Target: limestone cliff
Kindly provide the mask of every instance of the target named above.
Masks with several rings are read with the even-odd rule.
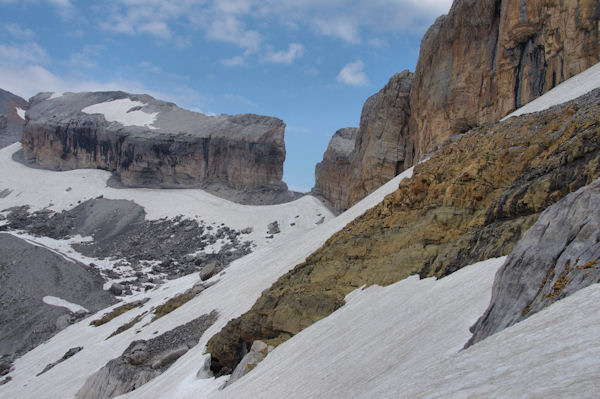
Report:
[[[427,32],[422,40],[411,98],[412,107],[410,133],[413,146],[413,162],[448,142],[452,136],[485,123],[493,122],[551,89],[563,81],[579,73],[600,61],[600,3],[596,0],[558,1],[536,0],[455,0],[448,14],[439,18]]]
[[[57,97],[41,94],[33,98],[23,138],[23,158],[40,166],[57,170],[80,168],[98,168],[115,172],[123,185],[139,187],[181,187],[221,184],[236,190],[286,190],[286,185],[282,182],[283,164],[285,157],[284,132],[285,124],[279,119],[251,114],[210,116],[188,111],[146,95],[134,95],[121,92],[100,92],[96,93],[67,93]]]
[[[484,314],[472,328],[474,334],[468,345],[478,342],[516,323],[584,287],[600,282],[600,179],[595,182],[569,195],[546,210],[518,244],[496,276],[490,305]]]
[[[275,346],[341,306],[347,293],[365,284],[388,285],[417,272],[422,276],[445,276],[466,265],[482,260],[510,253],[521,236],[535,221],[545,208],[600,176],[600,89],[570,103],[541,112],[508,119],[503,122],[474,129],[433,155],[429,161],[415,166],[413,177],[401,182],[398,190],[334,235],[316,252],[266,290],[247,313],[232,321],[208,342],[208,350],[213,358],[213,369],[217,372],[232,370],[241,357],[242,349],[258,339]]]
[[[345,210],[408,167],[412,159],[407,155],[408,145],[408,122],[410,114],[409,97],[414,75],[407,70],[393,76],[385,87],[365,101],[361,114],[360,125],[351,152],[345,153],[342,161],[339,157],[334,161],[327,150],[322,162],[317,165],[315,176],[315,191],[328,200],[337,210]]]
[[[600,4],[597,0],[557,1],[535,0],[456,0],[447,15],[437,19],[424,36],[414,77],[403,71],[404,79],[396,75],[384,89],[365,103],[352,166],[353,174],[347,182],[348,200],[343,209],[348,208],[395,175],[448,143],[459,134],[486,123],[494,122],[546,92],[565,80],[579,73],[600,61]]]
[[[347,188],[352,171],[351,167],[352,157],[358,132],[358,128],[345,128],[337,131],[333,136],[323,157],[323,161],[316,165],[315,172],[315,186],[312,191],[316,195],[325,198],[337,209],[345,209],[348,195]]]
[[[28,109],[29,105],[27,101],[7,91],[0,89],[0,149],[20,140],[22,136],[23,128],[25,121],[23,117],[24,112]]]

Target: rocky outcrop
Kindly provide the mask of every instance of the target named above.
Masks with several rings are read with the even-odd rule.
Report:
[[[25,121],[23,117],[24,113],[29,107],[28,102],[22,98],[15,95],[7,91],[0,89],[0,148],[3,148],[20,140],[22,136]]]
[[[398,190],[334,235],[317,251],[267,289],[247,313],[229,322],[225,328],[208,342],[208,350],[211,354],[213,371],[233,370],[240,359],[241,348],[259,339],[270,345],[277,345],[343,305],[345,295],[364,284],[391,284],[417,272],[423,277],[433,276],[442,277],[474,262],[510,253],[521,236],[537,219],[542,211],[569,193],[589,184],[600,175],[600,89],[572,102],[543,112],[515,117],[499,123],[475,129],[433,155],[430,160],[416,166],[412,177],[401,182]]]
[[[138,340],[131,343],[121,356],[108,362],[105,366],[89,377],[76,395],[76,398],[95,399],[108,399],[134,390],[167,370],[178,358],[182,356],[191,348],[196,345],[204,332],[213,324],[217,317],[218,312],[214,311],[149,340]]]
[[[284,132],[285,124],[279,119],[251,114],[210,116],[188,111],[146,95],[134,95],[121,92],[98,92],[94,93],[67,93],[57,97],[46,93],[32,98],[23,138],[23,159],[43,167],[58,170],[81,168],[98,168],[115,172],[123,185],[135,187],[191,187],[221,185],[240,191],[286,191],[286,185],[282,182],[283,164],[285,157]]]
[[[410,153],[408,125],[410,113],[410,92],[413,82],[413,74],[408,71],[404,71],[393,76],[385,87],[366,101],[362,110],[359,129],[343,129],[335,133],[330,143],[321,163],[317,164],[315,172],[315,185],[313,192],[328,200],[337,210],[345,210],[410,166],[412,160]]]
[[[472,328],[474,334],[468,345],[475,343],[518,322],[582,288],[600,282],[600,179],[595,182],[567,196],[546,210],[532,227],[528,230],[497,274],[494,283],[491,302],[485,313]]]
[[[316,165],[315,172],[315,186],[312,191],[317,196],[324,198],[328,201],[337,209],[344,209],[347,207],[348,183],[351,179],[352,173],[351,163],[358,132],[358,128],[344,128],[337,131],[333,136],[330,142],[321,162]]]
[[[402,171],[450,142],[466,131],[487,123],[492,123],[546,92],[565,80],[583,71],[600,61],[600,3],[596,0],[561,1],[529,0],[456,0],[447,15],[437,19],[424,36],[414,77],[406,71],[393,77],[384,89],[365,103],[351,169],[355,171],[345,183],[348,199],[339,209],[346,209]]]
[[[534,99],[563,81],[583,71],[600,61],[600,3],[596,0],[560,1],[530,0],[462,0],[454,2],[448,14],[439,18],[427,32],[422,40],[411,98],[412,113],[410,130],[414,162],[445,144],[455,135],[485,123],[493,122]]]
[[[393,76],[382,90],[368,99],[363,106],[360,122],[360,126],[351,166],[353,175],[350,181],[345,183],[349,186],[347,201],[341,209],[347,209],[398,174],[412,165],[410,150],[408,123],[410,115],[410,92],[414,79],[413,74],[406,70]]]
[[[249,351],[244,356],[231,375],[224,387],[233,383],[255,368],[268,354],[274,347],[268,345],[261,341],[254,341]]]

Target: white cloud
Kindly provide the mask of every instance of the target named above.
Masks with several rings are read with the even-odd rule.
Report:
[[[356,44],[361,42],[359,31],[358,32],[359,22],[346,18],[336,18],[330,19],[318,18],[313,20],[313,27],[320,33],[327,36],[335,37],[349,43]]]
[[[0,59],[4,62],[11,62],[17,65],[22,65],[28,63],[45,63],[48,58],[46,51],[37,44],[33,42],[27,42],[27,43],[7,45],[5,44],[0,44]]]
[[[35,35],[33,31],[32,30],[27,28],[23,28],[19,25],[15,23],[11,23],[11,24],[4,25],[7,30],[14,38],[22,40],[30,39]]]
[[[240,55],[225,59],[220,60],[222,61],[221,62],[224,66],[231,67],[241,66],[245,64],[245,58],[243,55]]]
[[[207,36],[214,39],[225,42],[230,43],[243,48],[250,52],[255,52],[260,46],[262,39],[260,33],[254,30],[246,30],[240,20],[233,15],[224,14],[212,21],[211,26],[207,32]]]
[[[368,85],[369,81],[367,75],[363,72],[364,64],[361,60],[357,60],[357,61],[349,63],[343,67],[337,76],[337,81],[344,84],[355,86],[364,86]]]
[[[266,55],[265,60],[269,62],[284,64],[290,64],[295,60],[303,56],[305,52],[305,48],[302,44],[298,43],[290,43],[287,50],[283,51],[274,52],[270,52]]]
[[[69,63],[70,66],[76,68],[83,68],[88,69],[96,67],[98,63],[97,59],[105,48],[103,46],[85,45],[81,51],[73,54],[71,56]]]

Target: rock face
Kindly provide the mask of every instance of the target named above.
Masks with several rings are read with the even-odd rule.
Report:
[[[352,173],[351,163],[358,132],[358,128],[345,128],[337,131],[333,136],[323,157],[323,161],[316,165],[315,172],[315,186],[312,191],[316,195],[326,199],[337,209],[344,209],[347,207],[348,183],[351,179]]]
[[[532,0],[456,0],[447,15],[439,18],[424,36],[414,77],[407,72],[394,76],[383,90],[365,103],[351,168],[354,172],[346,182],[348,199],[339,209],[346,209],[397,174],[453,140],[460,134],[483,124],[494,122],[546,92],[565,80],[600,62],[600,3],[596,0],[558,1]]]
[[[412,110],[410,132],[414,148],[412,156],[414,162],[448,142],[452,136],[485,123],[493,122],[544,93],[563,81],[581,72],[600,61],[600,36],[598,24],[600,19],[600,3],[596,0],[560,1],[530,0],[463,0],[454,2],[447,16],[441,16],[427,32],[422,41],[411,97]]]
[[[150,340],[140,340],[132,342],[121,356],[108,362],[105,366],[89,377],[76,395],[76,398],[95,399],[108,399],[134,390],[167,370],[177,359],[185,354],[191,347],[195,346],[202,335],[214,322],[217,317],[217,312],[213,311]]]
[[[510,253],[523,233],[535,222],[542,211],[569,193],[589,184],[600,175],[600,89],[569,103],[539,113],[520,116],[492,125],[475,129],[433,155],[430,160],[416,166],[412,178],[401,182],[398,190],[334,235],[317,251],[267,289],[247,313],[229,322],[225,328],[208,341],[208,350],[212,356],[212,367],[215,374],[222,368],[234,369],[240,358],[241,348],[259,339],[270,345],[277,345],[343,305],[345,295],[364,284],[391,284],[417,272],[423,277],[433,276],[442,277],[477,261]]]
[[[29,105],[27,101],[7,91],[0,89],[0,148],[3,148],[20,140],[22,136],[25,121],[22,116],[29,107]]]
[[[94,93],[68,93],[55,97],[47,93],[32,98],[23,138],[23,156],[25,160],[46,168],[61,170],[80,168],[98,168],[115,172],[123,185],[137,187],[183,187],[221,185],[238,190],[263,190],[286,191],[286,185],[282,182],[283,164],[285,158],[284,135],[285,124],[279,119],[249,114],[210,116],[188,111],[146,95],[134,95],[121,92],[98,92]]]
[[[516,323],[582,288],[600,282],[600,179],[595,182],[569,195],[545,211],[534,225],[528,230],[497,274],[494,284],[491,303],[487,310],[472,328],[474,334],[468,345],[475,343]]]
[[[412,165],[411,161],[408,125],[410,114],[410,91],[413,84],[413,74],[408,71],[404,71],[393,76],[382,90],[368,99],[363,106],[360,122],[360,126],[351,166],[352,174],[352,179],[346,183],[349,187],[346,202],[341,209],[346,209],[366,196],[398,174]]]

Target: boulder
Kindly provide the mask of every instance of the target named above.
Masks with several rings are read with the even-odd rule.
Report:
[[[467,345],[471,345],[524,319],[557,301],[587,286],[600,282],[600,179],[570,194],[546,210],[537,221],[524,235],[497,274],[494,283],[491,302],[487,310],[472,328],[473,336]]]

